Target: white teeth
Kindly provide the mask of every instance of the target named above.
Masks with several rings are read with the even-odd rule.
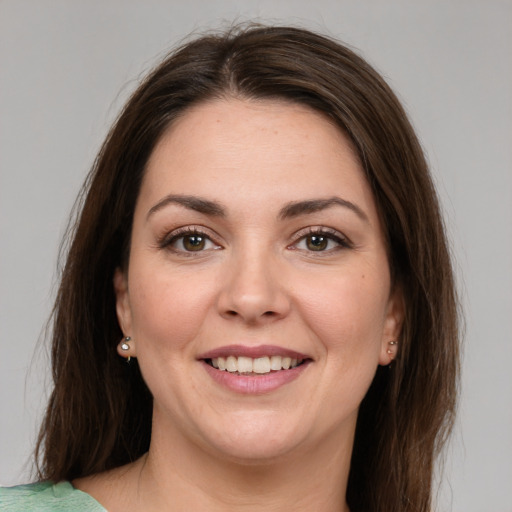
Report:
[[[275,356],[266,356],[253,359],[249,357],[241,356],[230,356],[226,357],[220,357],[211,359],[211,363],[213,367],[223,371],[225,370],[231,373],[248,373],[265,374],[273,371],[286,370],[295,367],[303,361],[289,357]]]
[[[236,371],[240,373],[251,373],[253,370],[253,362],[252,358],[248,357],[246,357],[240,356],[242,357],[238,357],[238,367]]]
[[[270,361],[269,357],[260,357],[262,358],[257,358],[253,360],[253,372],[259,374],[269,373],[270,371]]]
[[[233,356],[229,356],[226,360],[226,370],[229,372],[234,372],[238,371],[237,359]]]
[[[271,356],[270,361],[270,369],[273,370],[278,371],[276,370],[281,370],[282,366],[281,365],[282,361],[282,357],[280,356]]]

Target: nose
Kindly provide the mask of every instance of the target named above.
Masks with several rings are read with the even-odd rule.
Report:
[[[274,255],[260,252],[234,258],[227,265],[227,270],[223,277],[222,288],[218,300],[219,313],[225,318],[240,320],[248,324],[263,324],[287,317],[291,306],[290,298],[285,286],[286,277],[282,267],[276,260]]]

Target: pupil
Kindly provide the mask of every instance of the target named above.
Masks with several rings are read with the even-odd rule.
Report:
[[[199,235],[191,235],[184,238],[184,245],[187,250],[193,251],[197,251],[203,249],[205,244],[205,241],[203,237]]]
[[[309,249],[317,251],[319,250],[323,250],[327,247],[328,239],[323,236],[313,235],[308,238],[308,242],[307,244]]]

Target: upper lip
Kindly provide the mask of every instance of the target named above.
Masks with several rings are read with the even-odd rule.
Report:
[[[299,360],[309,359],[310,357],[299,352],[278,346],[270,345],[246,346],[248,345],[233,344],[235,345],[228,345],[216,348],[199,355],[197,359],[201,360],[208,359],[212,359],[220,357],[236,356],[249,357],[253,359],[268,356],[276,356],[289,357],[293,359],[301,359]]]

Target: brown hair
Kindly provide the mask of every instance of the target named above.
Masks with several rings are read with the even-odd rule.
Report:
[[[359,55],[331,39],[297,28],[252,26],[201,37],[184,45],[164,60],[143,82],[125,106],[102,147],[83,190],[76,221],[71,230],[69,249],[53,314],[53,377],[55,385],[40,432],[36,453],[39,477],[56,481],[84,476],[134,461],[149,448],[153,400],[142,379],[136,362],[128,367],[115,351],[122,334],[117,322],[112,281],[115,269],[127,261],[134,208],[145,166],[152,151],[165,129],[193,104],[218,97],[283,99],[312,107],[328,116],[351,138],[370,183],[388,241],[393,281],[403,289],[406,311],[398,357],[392,369],[380,367],[360,408],[346,499],[352,511],[428,511],[431,505],[433,465],[453,423],[459,368],[457,308],[451,264],[438,202],[422,149],[400,103],[382,78]]]

